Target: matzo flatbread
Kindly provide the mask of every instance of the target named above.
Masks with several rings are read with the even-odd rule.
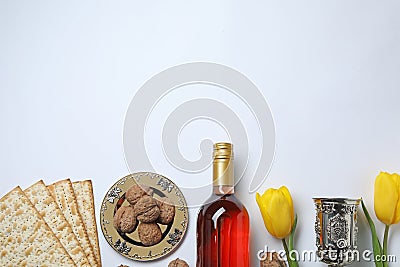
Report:
[[[61,266],[76,266],[64,248],[20,188],[18,186],[0,199],[0,266],[14,267],[15,266],[52,266],[56,267]]]
[[[82,220],[80,213],[79,214],[76,198],[73,189],[71,181],[68,179],[60,181],[48,186],[48,188],[53,197],[66,218],[68,222],[71,226],[74,233],[76,237],[80,243],[91,266],[98,266],[97,262],[95,259],[92,247],[88,238],[87,233]]]
[[[60,241],[77,266],[91,267],[84,251],[81,247],[79,242],[75,236],[71,227],[62,213],[43,181],[41,180],[24,190],[24,192],[28,198],[38,211],[53,232]]]
[[[95,256],[96,260],[99,264],[100,267],[101,265],[100,249],[99,247],[98,234],[95,216],[95,209],[92,183],[89,179],[85,181],[78,181],[72,183],[75,195],[77,200],[78,206],[79,211],[81,215],[91,244],[94,251]]]

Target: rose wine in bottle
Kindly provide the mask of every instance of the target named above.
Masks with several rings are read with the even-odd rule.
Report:
[[[197,267],[250,267],[249,250],[249,237],[250,229],[248,212],[244,206],[234,195],[234,178],[233,155],[232,144],[228,143],[214,143],[213,164],[213,193],[211,197],[199,210],[197,222]]]

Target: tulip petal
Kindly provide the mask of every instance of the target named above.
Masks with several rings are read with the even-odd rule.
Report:
[[[290,206],[288,202],[283,193],[279,190],[275,190],[272,197],[269,202],[268,209],[272,226],[273,226],[275,233],[275,237],[282,239],[287,236],[290,232],[291,228],[291,221]]]
[[[381,172],[377,177],[375,181],[374,191],[374,207],[376,215],[380,221],[387,225],[393,224],[395,220],[395,212],[399,197],[399,191],[395,181],[389,173]]]
[[[293,202],[289,191],[286,187],[282,187],[278,189],[271,188],[265,191],[263,195],[256,193],[256,200],[262,214],[265,225],[270,234],[277,238],[282,239],[289,235],[292,228],[293,223],[294,219],[294,215]]]
[[[395,213],[394,218],[392,223],[394,224],[398,224],[396,223],[400,222],[400,175],[396,173],[393,173],[391,177],[395,183],[396,185],[397,192],[397,196],[398,198],[396,203],[397,203],[395,210]]]
[[[289,206],[291,210],[291,224],[293,224],[294,220],[294,210],[293,201],[290,193],[287,187],[286,186],[282,186],[279,190],[282,192],[288,202]]]
[[[275,236],[275,232],[271,223],[271,216],[269,216],[267,208],[267,203],[269,202],[267,196],[267,190],[261,197],[259,193],[256,194],[256,200],[262,215],[265,226],[268,231],[271,235]]]
[[[277,231],[276,233],[274,226],[274,221],[272,216],[271,216],[267,213],[265,213],[264,216],[264,221],[267,229],[270,234],[275,237],[280,238],[277,235]]]

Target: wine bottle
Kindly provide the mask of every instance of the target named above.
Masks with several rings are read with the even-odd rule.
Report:
[[[213,193],[206,203],[199,210],[197,221],[197,267],[250,267],[249,250],[249,238],[250,231],[249,216],[245,206],[234,196],[234,177],[233,154],[232,144],[228,143],[214,143],[213,164]]]

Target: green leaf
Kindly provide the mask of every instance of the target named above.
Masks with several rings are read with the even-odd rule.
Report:
[[[295,217],[291,232],[290,233],[288,243],[288,252],[287,257],[289,265],[289,267],[299,267],[299,265],[297,261],[295,260],[291,260],[290,256],[290,252],[294,250],[294,236],[297,225],[297,215],[296,213]]]
[[[380,255],[380,259],[382,258],[382,254],[383,252],[382,247],[380,243],[377,235],[375,226],[373,221],[372,220],[366,207],[364,204],[363,199],[361,202],[362,206],[362,208],[367,219],[371,230],[372,238],[373,252],[376,260],[376,256],[379,255]],[[387,266],[381,261],[376,261],[375,259],[375,266],[378,267],[382,267]]]
[[[288,246],[290,251],[294,250],[294,236],[297,225],[297,220],[298,218],[296,213],[295,217],[291,232],[290,231]]]

